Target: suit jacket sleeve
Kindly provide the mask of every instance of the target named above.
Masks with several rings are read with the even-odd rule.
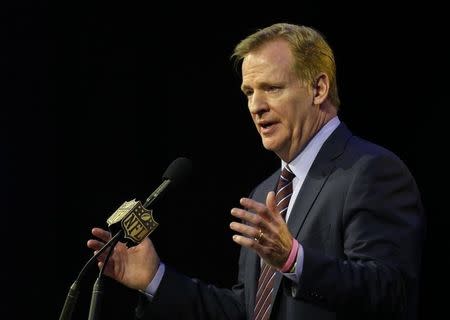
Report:
[[[190,278],[179,273],[169,266],[166,266],[166,270],[159,287],[154,298],[150,303],[145,297],[141,297],[136,310],[136,315],[137,319],[180,319],[187,320],[216,319],[220,320],[239,319],[245,319],[245,313],[243,305],[243,285],[237,284],[232,290],[219,288],[196,279]]]

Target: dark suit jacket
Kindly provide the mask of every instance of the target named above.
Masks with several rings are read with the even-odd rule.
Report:
[[[420,196],[414,180],[408,169],[399,158],[389,151],[352,135],[345,125],[341,124],[326,141],[317,156],[298,194],[288,222],[289,230],[304,248],[304,263],[299,285],[277,273],[275,288],[276,296],[270,319],[326,320],[324,319],[416,319],[420,264],[424,229],[424,219]],[[143,299],[137,309],[137,318],[147,319],[250,319],[254,307],[260,259],[253,251],[243,248],[240,255],[238,282],[231,290],[221,289],[181,275],[168,267],[153,302],[149,303]],[[280,171],[277,171],[255,188],[251,198],[264,203],[267,193],[275,188]]]

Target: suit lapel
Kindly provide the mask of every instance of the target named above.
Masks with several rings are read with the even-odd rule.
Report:
[[[310,210],[328,178],[333,169],[334,166],[331,162],[318,164],[316,167],[321,167],[321,171],[317,175],[313,173],[318,170],[311,168],[300,190],[293,206],[291,216],[288,222],[288,226],[291,233],[296,239],[304,222]]]
[[[351,135],[351,133],[343,123],[341,123],[326,141],[319,152],[309,171],[293,205],[291,214],[287,224],[293,237],[297,238],[305,220],[319,194],[335,166],[334,161],[343,151],[347,142]]]

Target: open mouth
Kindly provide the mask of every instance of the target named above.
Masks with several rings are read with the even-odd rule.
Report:
[[[273,128],[275,127],[276,123],[277,122],[260,122],[259,124],[262,133],[270,133],[274,130]]]

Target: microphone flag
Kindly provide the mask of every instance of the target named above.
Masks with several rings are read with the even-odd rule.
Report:
[[[123,230],[123,237],[128,247],[136,245],[143,241],[145,238],[157,228],[159,224],[155,221],[151,210],[145,208],[140,201],[133,200],[124,202],[107,220],[108,226],[113,235],[121,229]]]

